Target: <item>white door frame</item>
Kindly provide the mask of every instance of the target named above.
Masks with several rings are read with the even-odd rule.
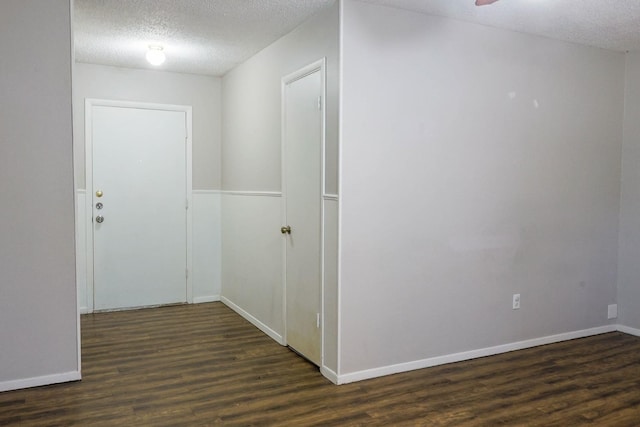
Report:
[[[288,85],[315,72],[321,72],[321,128],[322,132],[321,139],[321,187],[320,191],[321,197],[320,227],[321,235],[320,259],[321,287],[321,303],[320,314],[321,336],[321,366],[324,366],[325,331],[324,322],[324,283],[325,279],[324,268],[325,261],[324,250],[325,245],[324,226],[325,164],[326,114],[326,57],[322,58],[282,78],[281,87],[281,165],[282,181],[281,185],[282,193],[282,224],[286,225],[286,204],[287,200],[286,189],[286,143],[285,139],[286,113],[286,89]],[[287,260],[287,240],[283,239],[282,247],[283,313],[283,323],[282,344],[287,346],[287,314],[286,310],[287,286],[286,274]]]
[[[192,106],[122,101],[86,98],[85,103],[85,173],[86,203],[85,207],[86,229],[86,239],[87,287],[86,292],[88,313],[94,312],[94,262],[93,239],[93,152],[92,129],[92,107],[99,106],[155,110],[184,112],[186,119],[186,131],[187,135],[186,148],[186,250],[186,266],[188,273],[186,279],[186,302],[193,303],[192,274],[192,173]]]

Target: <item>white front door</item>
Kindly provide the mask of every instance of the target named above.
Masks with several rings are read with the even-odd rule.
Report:
[[[92,201],[94,310],[116,309],[185,302],[187,298],[186,275],[187,258],[186,233],[187,224],[186,219],[187,182],[186,177],[186,112],[180,111],[93,105],[90,114],[90,127],[92,146],[92,187],[88,196]]]
[[[318,69],[290,80],[285,79],[284,90],[284,152],[285,174],[283,186],[285,198],[285,225],[291,228],[289,234],[285,228],[286,248],[285,291],[286,305],[286,341],[289,346],[317,365],[321,364],[321,260],[322,141],[323,133],[323,114],[322,110],[323,74],[322,69]]]

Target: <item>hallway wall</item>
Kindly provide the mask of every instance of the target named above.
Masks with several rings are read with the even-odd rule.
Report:
[[[620,323],[626,327],[631,328],[636,335],[640,335],[640,261],[640,205],[640,53],[627,53],[626,60],[625,98],[624,123],[624,141],[622,155],[622,188],[620,226],[618,284],[617,295]]]
[[[74,260],[74,225],[71,68],[72,59],[71,30],[71,9],[69,0],[2,0],[0,4],[0,195],[2,206],[0,213],[0,355],[0,391],[80,379]]]
[[[327,64],[327,120],[325,166],[326,178],[325,219],[337,218],[338,205],[337,201],[339,53],[339,16],[337,4],[313,17],[296,29],[234,69],[223,77],[223,144],[222,151],[223,219],[222,223],[223,275],[222,295],[225,302],[236,309],[277,340],[281,341],[283,330],[283,241],[280,232],[282,216],[281,125],[281,80],[285,76],[326,56]],[[326,231],[334,234],[325,236],[326,245],[325,250],[325,366],[334,371],[337,366],[337,223],[326,223]]]

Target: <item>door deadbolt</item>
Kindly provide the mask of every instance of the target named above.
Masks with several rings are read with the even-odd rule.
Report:
[[[97,204],[96,202],[95,208],[99,210],[103,208],[103,204],[99,202]]]
[[[96,216],[95,221],[98,223],[103,223],[104,221],[104,217],[100,215],[98,216]]]
[[[282,227],[281,228],[281,233],[284,234],[291,234],[291,227],[289,226],[284,226]]]

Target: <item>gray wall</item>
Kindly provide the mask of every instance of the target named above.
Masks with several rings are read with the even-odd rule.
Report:
[[[344,374],[607,325],[607,305],[616,301],[620,161],[622,138],[624,55],[602,50],[353,1],[345,1],[343,20],[343,68],[341,166],[340,374]],[[521,293],[522,309],[511,310],[513,293]]]
[[[74,211],[72,147],[71,66],[72,61],[70,11],[70,0],[3,0],[0,4],[0,201],[0,390],[69,379],[78,371],[77,322],[74,255]]]
[[[220,166],[221,162],[221,79],[216,77],[148,70],[139,70],[98,65],[78,63],[75,65],[74,82],[74,128],[76,181],[78,188],[84,188],[85,181],[84,136],[84,99],[91,98],[156,103],[186,105],[192,106],[193,122],[193,190],[220,190],[221,172]]]
[[[640,330],[640,158],[640,53],[627,54],[626,69],[624,135],[622,172],[622,191],[620,232],[618,294],[620,324]]]

